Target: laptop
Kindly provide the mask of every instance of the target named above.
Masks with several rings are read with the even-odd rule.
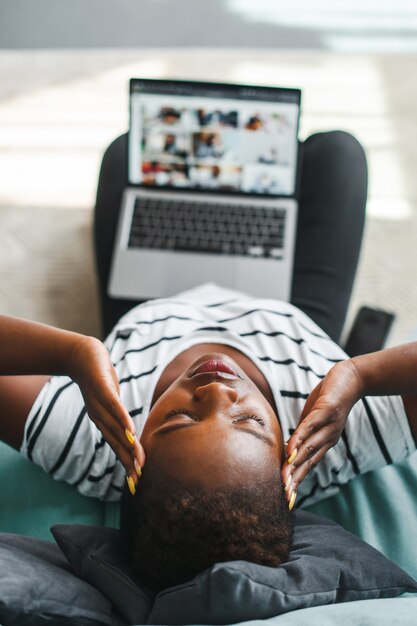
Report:
[[[256,296],[289,300],[291,288],[298,204],[296,196],[298,155],[298,135],[301,93],[298,89],[189,81],[138,79],[130,79],[130,123],[128,143],[128,185],[123,195],[107,293],[112,297],[134,299],[166,297],[206,282],[212,282]]]

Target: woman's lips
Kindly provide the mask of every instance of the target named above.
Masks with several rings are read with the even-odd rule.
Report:
[[[211,372],[221,372],[232,375],[236,377],[239,377],[238,373],[229,365],[223,361],[218,359],[211,359],[199,365],[196,370],[192,374],[192,376],[199,374]]]

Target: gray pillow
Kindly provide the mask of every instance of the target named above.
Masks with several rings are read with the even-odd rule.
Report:
[[[0,533],[0,624],[10,626],[14,625],[23,626],[50,626],[55,624],[73,626],[126,626],[126,622],[116,613],[110,601],[91,585],[75,576],[58,547],[53,543],[29,537],[6,533]]]
[[[297,511],[294,540],[289,561],[275,568],[258,565],[243,561],[232,561],[215,564],[188,582],[157,593],[135,581],[129,567],[122,559],[118,530],[91,526],[54,526],[52,530],[54,537],[77,575],[93,585],[111,600],[120,613],[131,624],[225,624],[257,619],[264,619],[297,609],[320,605],[364,599],[395,597],[405,592],[417,592],[417,583],[405,572],[373,548],[335,523],[310,513]]]

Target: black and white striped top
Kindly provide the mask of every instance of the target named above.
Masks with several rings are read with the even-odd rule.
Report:
[[[224,343],[243,351],[264,374],[274,395],[284,439],[288,439],[298,423],[306,398],[334,363],[347,356],[322,330],[297,308],[285,302],[256,298],[209,283],[199,287],[168,298],[150,301],[136,307],[121,319],[105,342],[119,377],[121,398],[134,420],[139,435],[149,412],[155,386],[164,368],[177,354],[198,343]],[[41,391],[28,416],[21,452],[56,478],[77,486],[81,493],[109,500],[118,500],[124,481],[124,470],[94,424],[89,420],[78,386],[67,377],[59,376],[51,379]],[[393,396],[363,399],[352,410],[342,437],[300,486],[298,504],[310,504],[336,492],[339,485],[347,482],[356,475],[402,459],[411,454],[415,447],[401,399]]]

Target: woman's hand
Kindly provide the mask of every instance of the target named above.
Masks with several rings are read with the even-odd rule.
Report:
[[[290,508],[294,505],[297,491],[299,485],[313,467],[321,460],[328,450],[336,444],[340,437],[351,409],[363,394],[363,385],[357,369],[351,359],[336,364],[313,390],[307,400],[297,428],[288,441],[287,448],[287,459],[282,466],[282,475]]]
[[[145,462],[145,454],[143,448],[135,434],[135,424],[120,399],[118,378],[105,346],[96,338],[79,335],[70,356],[69,369],[69,375],[79,386],[84,399],[89,418],[95,423],[125,468],[127,473],[129,489],[134,494],[136,485],[141,474],[141,469]]]

